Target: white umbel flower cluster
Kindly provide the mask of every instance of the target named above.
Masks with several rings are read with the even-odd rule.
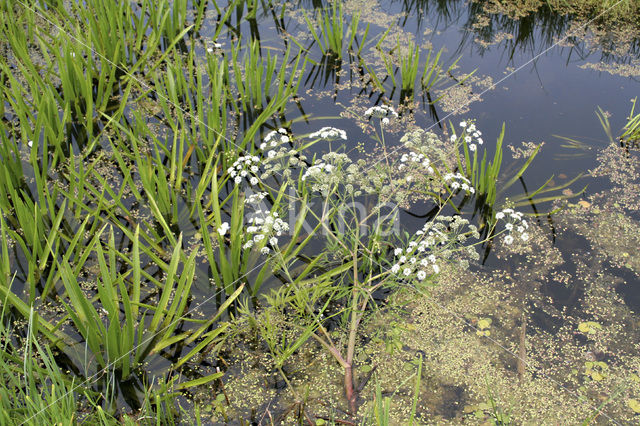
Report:
[[[347,154],[335,152],[330,152],[325,154],[311,166],[306,169],[302,176],[302,180],[311,183],[312,190],[321,192],[324,195],[326,195],[334,188],[342,184],[345,192],[356,196],[360,195],[360,191],[356,189],[362,174],[358,166],[352,163]]]
[[[249,219],[249,225],[246,229],[245,238],[247,239],[243,247],[245,249],[250,249],[254,247],[260,247],[260,252],[265,255],[270,253],[270,245],[272,249],[278,245],[278,237],[282,236],[284,232],[289,230],[288,224],[279,217],[278,212],[258,211],[255,216]]]
[[[421,165],[431,175],[434,171],[430,164],[431,164],[430,160],[423,154],[419,154],[411,151],[407,154],[403,154],[400,159],[401,163],[398,170],[403,170],[409,164],[415,163]]]
[[[327,141],[332,141],[341,139],[343,140],[347,140],[347,133],[343,130],[332,127],[324,127],[319,130],[308,135],[308,137],[312,139],[321,139]]]
[[[462,129],[462,134],[461,136],[467,145],[469,150],[473,152],[477,150],[477,146],[483,144],[483,139],[481,138],[482,132],[477,129],[475,123],[471,120],[459,122],[459,125]],[[451,141],[454,142],[457,140],[458,136],[454,133],[451,137]]]
[[[444,181],[447,182],[453,191],[462,190],[466,191],[472,194],[475,193],[475,189],[471,186],[470,182],[466,177],[459,173],[453,174],[454,173],[449,173],[444,176]]]
[[[406,248],[395,248],[394,255],[396,262],[391,268],[391,272],[404,279],[416,279],[421,282],[440,272],[439,262],[452,256],[454,251],[465,252],[473,259],[479,258],[477,253],[472,246],[459,248],[468,238],[480,238],[477,229],[474,225],[470,225],[469,221],[459,216],[442,216],[426,223],[421,230],[416,232]]]
[[[217,228],[217,232],[218,232],[220,236],[225,236],[228,231],[230,227],[228,222],[223,222],[219,228]]]
[[[398,118],[397,112],[391,107],[384,105],[379,106],[373,106],[366,110],[364,116],[367,118],[377,118],[381,119],[381,124],[385,125],[389,124],[389,118]]]
[[[292,136],[283,128],[268,133],[259,148],[262,152],[263,159],[261,165],[264,170],[260,178],[264,180],[274,175],[281,175],[288,178],[291,174],[291,170],[297,167],[303,166],[306,157],[288,145],[292,140]]]
[[[257,185],[259,181],[256,175],[259,171],[258,165],[260,160],[258,156],[240,156],[227,171],[228,175],[235,181],[233,182],[237,185],[241,184],[244,178],[251,186]]]
[[[267,195],[267,193],[265,192],[258,192],[260,193],[255,193],[248,196],[245,200],[245,204],[252,205],[256,205],[260,203]]]
[[[496,214],[496,219],[505,221],[505,229],[507,233],[502,240],[508,245],[512,244],[516,238],[518,238],[523,241],[528,241],[530,237],[527,231],[529,227],[529,225],[527,221],[523,219],[523,215],[521,212],[517,212],[510,208],[506,208]]]
[[[306,170],[301,179],[305,181],[310,178],[317,180],[321,180],[322,176],[329,174],[333,172],[336,166],[322,162],[324,161],[319,161],[319,162],[311,166]]]
[[[283,143],[288,143],[290,140],[287,130],[283,128],[269,132],[265,137],[263,142],[260,146],[260,149],[264,151],[269,147],[274,148]]]

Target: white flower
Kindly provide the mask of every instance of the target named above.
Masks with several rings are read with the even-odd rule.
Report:
[[[476,145],[474,144],[470,144],[469,146],[469,150],[473,152],[477,151],[476,150]]]
[[[435,264],[431,267],[433,267],[434,273],[438,274],[440,271],[439,265]]]
[[[221,235],[219,236],[224,236],[227,232],[229,229],[229,224],[226,222],[225,222],[221,224],[221,225],[217,230],[217,232]]]
[[[331,141],[340,139],[347,140],[347,136],[345,131],[343,130],[331,127],[323,127],[318,131],[310,134],[309,138],[313,139],[318,138],[323,139],[327,141]]]
[[[270,249],[269,248],[265,246],[266,247],[264,247],[260,250],[262,255],[268,255],[270,251]]]
[[[452,134],[450,138],[451,143],[452,142],[455,142],[457,140],[457,136],[456,134]]]
[[[464,128],[467,127],[467,122],[465,121],[463,121],[459,123],[460,127]]]
[[[506,224],[505,225],[505,229],[508,229],[506,230],[511,231],[513,229],[513,225],[512,223],[508,223]]]
[[[274,246],[276,246],[278,243],[278,239],[276,237],[272,237],[269,239],[269,243]]]
[[[28,146],[31,147],[33,146],[33,141],[29,140],[27,143]]]
[[[421,281],[423,281],[426,277],[427,275],[425,271],[419,271],[417,274],[417,278]]]
[[[527,241],[529,239],[529,235],[526,233],[522,233],[521,236],[520,236],[523,241]]]
[[[240,176],[236,176],[234,179],[235,184],[240,184],[242,182],[242,178]]]
[[[382,125],[388,125],[389,123],[389,118],[386,117],[381,120]]]
[[[481,138],[477,138],[477,140],[478,144],[482,145],[483,143],[483,139]]]
[[[250,240],[248,241],[243,245],[243,249],[248,249],[252,247],[253,246],[253,242],[254,241]]]
[[[394,251],[394,255],[397,256],[401,255],[403,251],[402,248],[396,248]]]
[[[251,177],[250,182],[251,185],[257,185],[259,181],[257,177]]]
[[[513,243],[514,240],[512,236],[510,235],[508,235],[504,237],[504,240],[505,244],[509,245]]]
[[[503,219],[505,216],[506,215],[502,212],[498,212],[496,215],[496,219]]]
[[[393,108],[385,105],[375,106],[370,108],[365,111],[365,117],[372,118],[370,117],[383,119],[384,118],[390,116],[397,118],[398,115]]]
[[[391,272],[395,274],[397,274],[398,273],[400,269],[400,265],[398,264],[394,264],[391,269]]]
[[[470,132],[474,132],[476,129],[475,124],[471,123],[468,128],[467,131]]]
[[[401,256],[398,261],[400,262],[398,263],[402,263],[401,264],[406,262],[406,256]]]
[[[466,143],[470,143],[472,140],[473,139],[469,136],[465,136],[464,140],[465,140]]]
[[[256,243],[257,243],[264,239],[264,235],[262,234],[258,234],[253,237],[253,241]]]
[[[411,273],[412,272],[410,268],[406,268],[403,270],[403,274],[406,276],[409,276]]]

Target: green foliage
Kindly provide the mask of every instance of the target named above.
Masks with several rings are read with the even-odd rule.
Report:
[[[481,213],[485,218],[492,218],[496,211],[496,202],[499,196],[503,194],[517,182],[521,179],[537,155],[542,145],[538,145],[527,157],[523,165],[514,173],[506,177],[506,181],[500,176],[503,159],[503,143],[505,128],[504,124],[497,140],[493,160],[489,160],[487,156],[487,149],[483,150],[482,159],[479,160],[477,145],[465,139],[472,133],[463,128],[462,134],[456,138],[456,143],[462,146],[462,155],[457,155],[458,170],[464,170],[476,192],[476,202],[475,209]],[[556,201],[580,195],[585,190],[586,186],[577,193],[563,194],[559,192],[575,183],[582,175],[578,175],[564,184],[555,186],[551,185],[553,175],[543,184],[533,191],[515,195],[509,197],[509,202],[513,207],[530,206],[536,206],[541,203]],[[455,136],[455,128],[451,125],[452,132]],[[546,214],[539,211],[538,214]]]
[[[223,371],[197,372],[201,366],[223,350],[237,312],[245,316],[261,337],[277,371],[287,381],[286,362],[312,340],[318,343],[343,368],[350,409],[357,412],[356,364],[360,328],[371,311],[379,308],[378,293],[432,286],[439,270],[434,260],[427,272],[397,274],[401,263],[395,250],[413,256],[414,247],[427,241],[424,234],[390,236],[399,209],[383,215],[382,206],[396,195],[425,194],[438,212],[426,223],[443,237],[427,252],[439,261],[456,263],[471,249],[463,244],[469,238],[479,239],[474,226],[462,229],[462,220],[440,216],[444,206],[458,195],[442,179],[455,165],[437,164],[427,191],[412,185],[395,190],[394,170],[354,163],[338,150],[308,161],[301,151],[323,149],[292,135],[286,115],[297,98],[310,53],[287,35],[281,54],[264,44],[255,29],[260,7],[274,16],[278,30],[286,6],[249,0],[235,0],[222,7],[216,2],[177,0],[107,1],[0,1],[0,38],[7,53],[0,56],[0,114],[0,295],[3,301],[0,364],[0,423],[174,424],[191,420],[185,412],[179,414],[174,401],[180,392],[222,384]],[[293,202],[299,207],[288,234],[279,241],[251,237],[247,185],[236,183],[230,171],[240,158],[257,157],[259,163],[270,159],[260,143],[264,132],[282,126],[288,137],[283,147],[292,162],[283,161],[281,176],[255,177],[250,189],[264,194],[263,213],[282,217]],[[345,20],[341,1],[304,18],[315,43],[334,66],[346,56],[357,57],[380,93],[385,92],[384,82],[361,56],[370,27],[361,29],[359,14]],[[426,93],[441,85],[458,61],[445,68],[440,54],[430,49],[423,63],[419,46],[412,43],[398,61],[383,53],[388,76],[412,101],[418,85]],[[499,193],[496,188],[502,161],[502,134],[493,161],[478,159],[465,142],[457,167],[467,173],[483,203],[493,206]],[[139,382],[139,413],[124,412],[121,395],[123,383]],[[389,424],[391,405],[377,384],[372,417],[377,424]],[[416,422],[423,367],[420,358],[409,422]],[[380,202],[362,217],[357,204],[364,197]],[[214,9],[217,16],[210,35],[202,26]],[[519,180],[538,150],[502,189]],[[207,48],[219,38],[230,47],[223,52]],[[295,395],[302,420],[307,396]],[[244,39],[241,28],[248,24],[252,35]],[[61,358],[76,372],[64,373]],[[220,397],[216,410],[227,416]],[[543,185],[533,196],[552,190]],[[214,300],[216,309],[201,306]],[[301,48],[295,54],[289,40]],[[156,369],[168,359],[170,367]],[[392,158],[385,166],[399,166]],[[18,324],[28,322],[26,333]]]
[[[636,144],[640,142],[640,113],[634,115],[636,104],[637,98],[632,99],[632,106],[631,110],[627,119],[628,120],[623,129],[624,131],[620,137],[624,142],[632,144]]]
[[[315,18],[315,24],[305,13],[305,20],[308,29],[316,43],[321,50],[323,55],[333,55],[341,60],[345,49],[352,52],[354,40],[357,34],[359,23],[359,16],[357,13],[351,18],[349,26],[345,28],[342,1],[332,1],[330,7],[319,10]],[[364,40],[360,40],[360,45],[364,45]],[[365,39],[368,31],[368,25],[365,34]]]
[[[73,425],[77,420],[76,396],[73,392],[74,388],[74,381],[65,375],[55,361],[51,350],[46,346],[42,346],[36,339],[38,332],[38,321],[31,311],[24,343],[21,351],[11,345],[11,335],[10,330],[6,328],[4,322],[0,326],[0,334],[4,343],[0,355],[0,374],[2,378],[0,382],[0,423],[5,424],[54,424]]]

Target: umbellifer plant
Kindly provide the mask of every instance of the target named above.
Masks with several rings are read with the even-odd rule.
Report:
[[[375,303],[374,296],[376,292],[405,286],[419,288],[433,285],[443,263],[455,262],[464,266],[479,257],[474,247],[497,235],[494,220],[487,238],[481,240],[477,227],[458,214],[445,215],[444,211],[456,197],[474,197],[475,191],[464,170],[455,169],[456,154],[443,152],[436,156],[432,148],[409,144],[403,152],[389,152],[384,145],[385,159],[377,164],[354,162],[344,153],[333,151],[315,158],[310,164],[303,163],[298,175],[290,173],[286,179],[298,192],[289,195],[290,201],[305,200],[303,214],[299,214],[298,219],[314,220],[313,226],[305,224],[306,229],[311,230],[306,238],[297,238],[306,244],[310,238],[323,238],[323,248],[312,256],[307,256],[304,264],[298,267],[291,262],[290,245],[280,247],[276,244],[264,252],[270,256],[274,271],[286,283],[265,296],[268,308],[260,315],[252,314],[247,307],[242,311],[266,342],[274,361],[284,380],[288,380],[282,368],[285,361],[311,338],[326,349],[343,369],[345,395],[352,413],[357,411],[357,390],[354,363],[358,342],[358,331],[366,314]],[[400,233],[398,205],[390,202],[406,202],[416,198],[425,199],[433,204],[432,215],[414,234]],[[526,241],[528,224],[520,213],[507,209],[498,213],[496,219],[504,219],[507,245],[517,237]],[[373,107],[365,114],[379,123],[382,132],[397,115],[390,107]],[[345,133],[337,129],[326,128],[310,136],[328,140],[345,139]],[[337,341],[333,330],[338,327],[346,329],[345,342]],[[267,159],[275,158],[278,145],[270,149],[268,143],[263,153]],[[263,220],[274,220],[274,212],[262,211]],[[246,232],[255,232],[255,219],[246,225]],[[318,208],[310,210],[311,200],[320,201]],[[298,220],[292,228],[299,229],[303,224]],[[459,149],[452,140],[449,147]],[[446,143],[439,149],[446,150]]]

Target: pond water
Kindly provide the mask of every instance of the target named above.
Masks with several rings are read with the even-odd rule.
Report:
[[[92,353],[109,352],[99,337],[89,343],[67,313],[69,304],[91,317],[82,295],[97,307],[95,321],[138,330],[129,343],[160,334],[158,323],[171,330],[160,344],[146,347],[139,370],[124,378],[92,381],[99,395],[117,386],[116,413],[136,412],[141,406],[147,380],[167,373],[177,384],[193,378],[188,391],[176,392],[183,423],[191,424],[197,406],[204,424],[406,424],[414,420],[421,424],[631,424],[640,421],[640,254],[640,159],[634,145],[618,140],[640,88],[639,12],[624,1],[628,16],[615,10],[621,2],[596,6],[590,1],[481,2],[466,0],[349,0],[341,3],[346,26],[359,19],[351,50],[344,47],[342,59],[323,53],[306,20],[332,8],[327,1],[296,2],[235,1],[232,7],[206,3],[202,28],[175,44],[179,54],[157,75],[146,77],[120,112],[114,99],[126,96],[124,72],[102,111],[121,115],[116,126],[94,110],[94,133],[109,129],[94,141],[82,112],[51,112],[65,123],[70,148],[49,178],[69,207],[62,226],[69,235],[54,247],[69,247],[76,232],[108,254],[91,248],[75,273],[81,283],[70,302],[70,267],[63,283],[49,256],[32,258],[16,247],[10,256],[16,281],[12,291],[33,299],[47,289],[56,296],[38,310],[74,343],[56,353],[56,361],[87,381],[107,370]],[[349,260],[339,256],[345,233],[333,222],[337,242],[318,235],[308,242],[304,233],[282,244],[291,265],[267,264],[258,252],[257,222],[245,223],[249,212],[235,185],[228,176],[236,165],[246,173],[254,160],[238,155],[267,153],[258,145],[272,129],[286,128],[286,144],[328,125],[344,130],[348,138],[310,144],[297,166],[301,176],[314,158],[330,152],[346,153],[363,174],[408,152],[402,136],[417,129],[435,132],[433,152],[456,166],[447,142],[463,121],[476,124],[485,142],[477,150],[491,159],[504,124],[503,159],[495,205],[474,205],[475,197],[457,192],[458,202],[444,205],[442,214],[460,213],[486,232],[499,211],[510,206],[523,213],[531,227],[511,245],[503,236],[477,244],[481,259],[466,268],[455,262],[430,265],[435,286],[422,287],[399,280],[393,286],[377,288],[397,257],[390,243],[373,238]],[[394,243],[405,242],[440,210],[432,202],[447,191],[430,185],[424,193],[401,199]],[[6,134],[21,140],[25,194],[45,205],[47,198],[33,164],[59,155],[57,147],[38,160],[45,135],[31,148],[7,126]],[[301,49],[299,85],[281,107],[269,109],[269,95],[243,102],[240,88],[274,94],[285,49],[292,49],[283,74],[292,82],[295,54]],[[303,179],[287,181],[280,171],[262,179],[271,204],[280,187],[297,186],[296,203],[306,202]],[[254,80],[242,62],[254,44],[255,60],[277,59],[270,87],[264,83],[269,74]],[[416,45],[421,50],[417,83],[403,91],[401,62]],[[208,98],[216,89],[216,71],[228,79],[220,103],[194,119],[198,95]],[[434,86],[424,90],[418,82],[428,53],[442,65]],[[375,105],[392,106],[400,115],[384,127],[364,112]],[[198,88],[166,84],[176,72],[203,77]],[[95,287],[97,275],[138,300],[121,308],[122,294]],[[348,286],[351,265],[357,281],[372,285],[363,303]],[[536,145],[544,144],[522,176],[502,192]],[[358,341],[348,370],[335,355],[353,343]],[[390,196],[403,194],[405,182],[389,172]],[[20,122],[11,102],[6,101],[3,124]],[[185,23],[195,19],[200,1],[185,2]],[[349,299],[369,308],[356,322]],[[377,196],[357,194],[349,200],[370,206]],[[352,187],[353,176],[346,172],[336,188]],[[163,314],[187,311],[188,321],[173,320]],[[317,196],[312,212],[324,218],[325,208]],[[54,81],[58,96],[68,96],[69,87]],[[80,216],[98,212],[85,230]],[[301,325],[311,317],[315,328],[308,335]],[[147,2],[130,6],[138,19]],[[147,316],[126,323],[132,309]],[[527,196],[546,183],[555,190]],[[456,225],[450,218],[441,233],[451,234]],[[206,115],[211,132],[195,124]],[[95,236],[103,225],[116,236]],[[105,202],[97,189],[113,188]],[[197,382],[222,369],[225,376]],[[351,397],[346,372],[353,366]],[[212,124],[221,110],[227,122]],[[67,63],[83,54],[67,54]],[[161,52],[171,37],[163,35]],[[245,291],[233,294],[242,281]],[[98,307],[107,295],[114,299]]]

